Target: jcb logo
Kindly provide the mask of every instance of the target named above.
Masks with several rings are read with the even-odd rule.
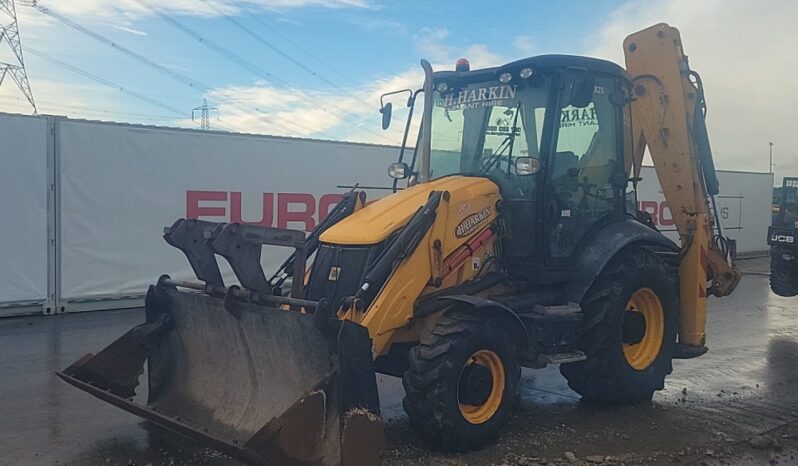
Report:
[[[771,235],[771,241],[775,243],[782,243],[793,244],[794,242],[794,237],[790,235],[786,235],[775,234]]]

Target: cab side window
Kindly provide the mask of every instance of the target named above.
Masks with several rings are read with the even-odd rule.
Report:
[[[599,220],[615,211],[617,202],[616,189],[612,182],[613,176],[619,168],[618,124],[621,110],[610,102],[609,96],[615,86],[614,79],[596,77],[592,98],[585,106],[575,106],[565,102],[560,108],[560,119],[555,153],[551,157],[548,192],[551,201],[549,214],[552,220],[551,231],[552,257],[568,257],[582,238]],[[566,89],[577,80],[576,76],[566,77]]]

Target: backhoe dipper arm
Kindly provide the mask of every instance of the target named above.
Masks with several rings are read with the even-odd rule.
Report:
[[[646,146],[648,146],[663,192],[672,212],[673,219],[681,240],[680,289],[681,307],[679,341],[685,351],[704,352],[707,293],[722,296],[730,294],[739,282],[741,274],[734,264],[715,209],[714,195],[718,193],[718,185],[704,121],[705,109],[703,90],[698,74],[690,70],[677,29],[661,23],[628,36],[623,43],[627,70],[633,82],[634,99],[631,105],[634,136],[634,154],[627,154],[627,174],[632,168],[635,178],[639,175]]]

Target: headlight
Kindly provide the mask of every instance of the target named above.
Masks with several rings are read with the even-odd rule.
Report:
[[[437,90],[442,93],[447,91],[448,90],[448,86],[447,83],[443,82],[439,82],[436,87]]]
[[[532,69],[527,67],[520,70],[519,75],[522,79],[527,79],[533,75],[533,71]]]
[[[511,81],[512,77],[510,73],[505,72],[499,75],[499,81],[503,84],[505,84]]]

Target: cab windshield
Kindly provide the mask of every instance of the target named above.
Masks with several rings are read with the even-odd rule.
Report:
[[[505,83],[494,81],[471,83],[456,87],[452,86],[443,91],[437,90],[433,93],[433,108],[431,116],[430,180],[453,174],[461,174],[475,176],[506,177],[515,176],[513,158],[520,156],[540,157],[540,144],[549,90],[549,77],[535,75],[529,79]],[[437,89],[444,87],[438,83]]]

